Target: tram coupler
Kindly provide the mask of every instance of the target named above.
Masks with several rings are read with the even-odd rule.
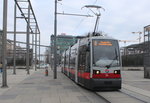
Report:
[[[48,69],[46,67],[45,72],[45,76],[48,76]]]

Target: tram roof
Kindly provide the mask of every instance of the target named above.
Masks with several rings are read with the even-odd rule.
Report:
[[[107,39],[116,40],[118,39],[111,38],[113,37],[105,36],[93,36],[90,38],[95,39]]]

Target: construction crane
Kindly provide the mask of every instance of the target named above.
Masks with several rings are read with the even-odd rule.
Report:
[[[142,32],[138,31],[140,32],[132,32],[132,34],[139,34],[139,38],[136,38],[140,41],[138,42],[141,43],[142,35],[141,37]]]
[[[119,42],[123,42],[124,43],[124,47],[126,47],[126,43],[129,42],[139,42],[136,40],[118,40]],[[124,56],[125,55],[127,54],[127,50],[125,49],[121,49],[124,51],[122,52]]]
[[[126,45],[126,43],[129,42],[139,42],[135,40],[118,40],[119,42],[123,42],[124,44],[125,47]]]

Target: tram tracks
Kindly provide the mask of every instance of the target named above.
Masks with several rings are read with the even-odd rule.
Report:
[[[150,103],[149,97],[147,97],[144,95],[142,95],[138,93],[125,89],[122,89],[119,91],[127,95],[140,101],[144,103]]]
[[[106,91],[108,92],[97,92],[95,93],[101,97],[103,97],[106,101],[107,99],[108,103],[147,103],[136,98],[132,97],[131,96],[124,93],[120,91],[115,91],[117,92],[114,91],[110,92]]]
[[[105,103],[111,103],[109,100],[101,95],[100,96],[98,92],[95,92],[95,95],[99,96],[99,97],[105,101],[107,102]]]
[[[91,98],[91,94],[92,96],[92,97],[96,97],[96,95],[106,103],[150,103],[150,95],[149,97],[150,93],[149,92],[135,87],[125,84],[122,84],[122,89],[118,91],[105,91],[95,92],[88,90],[83,87],[76,84],[77,83],[72,83],[76,86],[77,86],[78,89],[79,87],[79,91],[82,91],[83,95],[89,99],[90,103],[92,103],[98,103],[94,101],[94,102],[93,101]],[[140,92],[141,91],[143,92]],[[95,96],[94,95],[95,93]],[[98,98],[97,99],[98,101]]]
[[[149,94],[147,93],[143,94],[145,93],[140,93],[136,91],[135,92],[133,88],[127,89],[129,88],[127,88],[123,85],[122,89],[118,91],[103,91],[97,92],[95,93],[109,102],[107,103],[150,103],[150,97],[148,96]]]
[[[89,94],[92,95],[92,94],[96,96],[96,95],[104,101],[106,102],[104,103],[150,103],[150,98],[145,96],[146,95],[142,95],[138,93],[128,89],[123,86],[121,90],[117,91],[105,91],[93,92],[89,90],[86,90],[85,88],[75,84],[74,82],[74,85],[78,87],[80,90],[80,91],[84,91],[82,93],[88,98],[90,97]],[[91,103],[93,103],[92,101]]]
[[[142,89],[131,86],[130,85],[122,84],[122,89],[119,91],[126,94],[132,97],[137,99],[146,103],[150,103],[150,92]]]

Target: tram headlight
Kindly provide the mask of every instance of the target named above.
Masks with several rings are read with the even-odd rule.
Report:
[[[120,74],[120,70],[114,70],[114,74]]]
[[[96,74],[100,74],[101,73],[100,70],[93,70],[93,73]]]

